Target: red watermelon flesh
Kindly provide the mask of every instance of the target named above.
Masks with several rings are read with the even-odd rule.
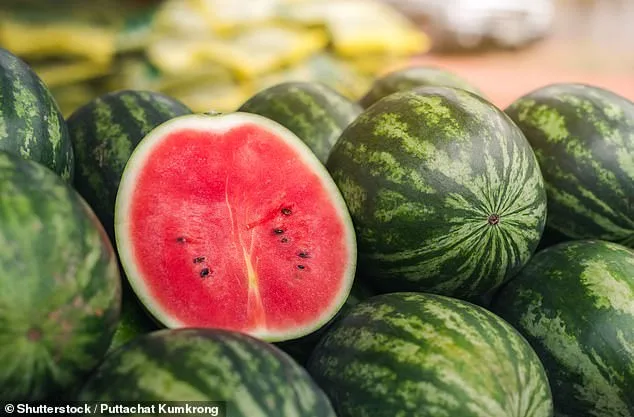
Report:
[[[353,280],[356,260],[356,246],[353,226],[343,199],[327,171],[304,143],[281,125],[259,116],[242,113],[223,115],[188,115],[171,120],[156,128],[139,144],[128,162],[118,191],[115,216],[117,246],[123,267],[134,291],[150,312],[167,327],[214,327],[240,331],[271,341],[289,340],[309,334],[330,320],[345,302]]]

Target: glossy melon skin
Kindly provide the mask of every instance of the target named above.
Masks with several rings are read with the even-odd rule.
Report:
[[[428,86],[435,87],[445,87],[460,88],[484,97],[481,91],[466,80],[456,74],[441,68],[427,66],[415,65],[392,71],[382,76],[375,80],[370,88],[366,93],[359,101],[362,107],[366,109],[381,99],[391,94]]]
[[[634,118],[634,103],[616,93],[592,86],[580,84],[553,84],[528,93],[511,104],[505,111],[522,130],[535,152],[543,174],[548,196],[548,227],[569,239],[598,239],[616,242],[634,248]]]
[[[285,82],[260,91],[248,100],[240,107],[239,111],[261,115],[282,124],[304,141],[320,160],[325,163],[332,148],[343,130],[361,113],[362,109],[358,104],[350,100],[324,84],[312,82]]]
[[[29,65],[6,49],[0,48],[0,150],[37,162],[49,168],[70,184],[74,177],[74,156],[67,126],[60,109],[48,88]]]
[[[420,293],[392,293],[375,296],[358,304],[345,316],[331,327],[315,349],[308,362],[307,369],[330,398],[339,417],[376,416],[414,417],[477,416],[504,417],[553,417],[552,395],[544,369],[533,349],[517,331],[502,319],[486,310],[464,301],[439,295]]]
[[[326,396],[304,369],[278,348],[261,340],[239,333],[215,329],[193,329],[164,329],[142,336],[110,354],[86,383],[78,396],[79,401],[178,401],[209,405],[213,402],[225,402],[226,417],[335,417],[331,404]]]
[[[350,210],[357,236],[360,274],[380,292],[407,291],[429,292],[472,300],[492,292],[519,271],[532,255],[540,240],[546,220],[546,192],[537,159],[524,135],[506,115],[486,100],[464,90],[445,87],[426,87],[389,95],[364,111],[342,134],[332,151],[326,164]]]
[[[126,166],[117,195],[115,214],[115,231],[118,252],[128,280],[136,295],[156,320],[168,328],[211,327],[243,332],[273,342],[282,342],[303,337],[319,329],[335,316],[347,299],[356,272],[356,244],[353,226],[345,202],[325,167],[298,137],[278,123],[258,115],[238,112],[224,115],[188,115],[173,119],[157,127],[138,144]]]
[[[103,228],[92,211],[79,194],[52,171],[40,164],[0,151],[0,241],[2,245],[0,252],[0,355],[3,365],[0,369],[0,392],[3,400],[18,401],[53,400],[66,399],[99,363],[109,347],[119,319],[121,298],[121,284],[116,255]]]
[[[627,247],[607,241],[582,240],[560,243],[537,253],[519,275],[500,290],[494,298],[491,309],[510,323],[523,334],[535,349],[546,369],[553,391],[555,407],[561,416],[588,417],[634,417],[634,272],[634,252]]]

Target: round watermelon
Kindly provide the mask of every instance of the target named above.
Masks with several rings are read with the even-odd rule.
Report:
[[[0,150],[37,162],[49,168],[68,182],[72,182],[74,175],[74,157],[68,130],[59,106],[47,87],[29,65],[6,49],[0,48]]]
[[[114,208],[116,195],[124,168],[132,152],[137,145],[153,128],[174,117],[192,113],[190,109],[175,99],[160,93],[140,90],[123,90],[105,94],[96,98],[77,109],[68,119],[67,123],[73,146],[76,164],[76,170],[74,186],[94,210],[110,237],[114,241]]]
[[[140,142],[127,163],[118,192],[115,211],[115,233],[120,260],[133,290],[151,314],[166,327],[211,327],[239,331],[274,342],[298,338],[313,332],[330,320],[346,301],[354,278],[356,266],[356,241],[350,217],[340,193],[323,165],[300,139],[280,124],[258,115],[237,112],[223,115],[191,115],[174,118],[153,130]]]
[[[548,226],[571,239],[598,239],[612,241],[634,248],[634,127],[634,103],[627,99],[612,92],[596,87],[578,84],[554,84],[536,90],[518,99],[505,110],[522,130],[533,148],[541,166],[548,196]]]
[[[168,407],[175,407],[179,405],[165,402],[185,402],[191,406],[217,406],[226,408],[219,415],[230,417],[336,417],[331,405],[325,394],[312,380],[308,373],[287,355],[274,346],[263,341],[240,333],[216,329],[201,329],[189,328],[160,330],[140,337],[121,348],[114,351],[107,357],[83,387],[78,396],[78,401],[123,401],[144,402],[157,401]],[[155,413],[176,414],[168,408],[161,409],[157,406]],[[214,415],[211,409],[203,415]]]
[[[540,240],[546,219],[546,196],[542,175],[533,151],[523,134],[505,114],[483,98],[464,90],[445,87],[425,87],[390,95],[364,111],[343,133],[331,153],[326,165],[340,189],[350,211],[357,236],[360,274],[380,292],[405,291],[423,291],[472,300],[490,292],[517,273],[531,257]]]
[[[551,417],[553,405],[549,384],[542,365],[534,351],[522,336],[503,320],[486,310],[464,301],[439,295],[420,293],[392,293],[373,297],[358,304],[329,330],[314,351],[307,365],[309,372],[330,398],[338,417],[380,416],[435,417],[457,416],[464,417]]]
[[[321,161],[325,162],[332,147],[342,132],[362,111],[360,106],[329,87],[320,83],[295,81],[277,84],[259,92],[248,100],[240,107],[239,111],[258,114],[282,124],[303,140]]]
[[[423,65],[414,65],[392,71],[385,74],[376,79],[364,96],[360,99],[359,103],[363,108],[367,108],[381,99],[391,94],[398,92],[402,92],[425,86],[440,86],[458,88],[473,92],[478,95],[483,96],[482,92],[468,81],[454,73],[444,69],[436,67]]]
[[[6,152],[0,151],[0,294],[0,356],[2,363],[0,370],[0,397],[6,401],[33,401],[65,398],[92,370],[101,361],[109,346],[120,315],[120,277],[115,253],[101,225],[89,207],[71,187],[52,171],[42,165]]]
[[[545,366],[552,388],[556,408],[562,416],[587,417],[633,417],[634,411],[634,251],[619,244],[596,240],[580,240],[556,245],[537,253],[522,272],[495,295],[491,309],[509,322],[523,334],[534,348]]]

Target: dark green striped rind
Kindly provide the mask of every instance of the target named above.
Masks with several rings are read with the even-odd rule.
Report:
[[[634,247],[634,103],[612,92],[595,87],[576,84],[555,84],[539,89],[520,98],[505,110],[524,132],[536,153],[543,173],[549,201],[548,216],[548,226],[574,239],[602,239]]]
[[[378,291],[423,291],[470,299],[486,294],[514,275],[529,259],[540,240],[546,218],[546,193],[536,157],[522,133],[505,114],[483,99],[463,90],[444,87],[426,87],[388,96],[366,110],[345,130],[333,149],[326,165],[346,200],[357,234],[360,276],[369,278]],[[499,215],[499,223],[493,221],[492,215]]]
[[[412,66],[390,72],[375,80],[368,92],[360,99],[359,103],[363,108],[367,108],[384,97],[397,92],[401,92],[425,86],[441,86],[459,88],[472,92],[478,95],[483,96],[482,92],[477,88],[461,77],[451,72],[440,68],[425,66]]]
[[[115,253],[103,229],[89,207],[73,189],[53,172],[41,165],[0,151],[0,317],[0,396],[4,400],[37,400],[62,397],[75,387],[101,360],[109,346],[120,314],[120,278]]]
[[[74,157],[67,127],[60,109],[47,87],[30,66],[7,50],[0,47],[0,150],[37,162],[49,168],[70,184],[74,176]]]
[[[114,208],[117,192],[123,171],[133,150],[144,137],[157,126],[175,117],[193,112],[178,100],[160,93],[140,90],[122,90],[100,96],[76,110],[68,119],[67,123],[73,145],[76,163],[75,187],[94,210],[114,243]]]
[[[285,82],[268,88],[257,93],[243,104],[238,110],[263,116],[280,123],[299,137],[324,164],[332,147],[342,132],[362,111],[360,106],[329,87],[319,83],[307,82]]]
[[[154,332],[140,337],[110,354],[91,377],[78,395],[79,401],[227,401],[228,417],[335,417],[331,404],[323,392],[312,380],[305,370],[279,349],[258,339],[238,333],[212,329],[169,329]]]
[[[496,295],[491,308],[516,327],[532,344],[544,364],[552,386],[555,406],[562,415],[578,417],[634,417],[634,252],[624,246],[604,241],[576,241],[563,243],[538,252],[522,272]]]
[[[469,303],[444,296],[420,293],[392,293],[373,297],[357,305],[326,334],[310,358],[307,368],[315,380],[328,394],[339,417],[476,417],[552,417],[552,397],[543,367],[528,343],[508,324],[488,311]]]

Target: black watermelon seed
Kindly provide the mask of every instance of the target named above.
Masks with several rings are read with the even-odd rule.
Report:
[[[281,210],[282,214],[287,216],[292,214],[292,211],[288,208],[284,208]]]
[[[205,268],[201,270],[200,275],[200,276],[204,278],[205,277],[209,275],[210,273],[210,272],[209,268]]]
[[[305,268],[305,266],[303,265],[297,265],[297,268],[301,270],[304,270]]]
[[[205,261],[205,257],[197,257],[193,259],[193,262],[196,263],[201,263]]]

